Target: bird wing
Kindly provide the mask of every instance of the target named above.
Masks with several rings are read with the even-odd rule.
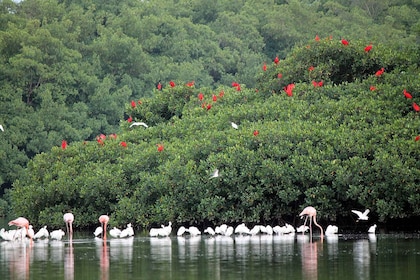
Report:
[[[351,210],[351,211],[360,217],[364,214],[363,213],[357,210]]]
[[[0,125],[0,130],[4,132],[4,130],[3,125]]]
[[[367,216],[370,211],[369,209],[366,209],[363,213],[364,216]]]
[[[130,128],[134,126],[141,126],[139,125],[146,127],[147,129],[148,125],[146,123],[142,122],[135,122],[131,124],[130,127]]]

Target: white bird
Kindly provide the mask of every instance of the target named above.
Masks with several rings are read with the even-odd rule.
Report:
[[[102,234],[103,230],[104,229],[100,226],[101,227],[97,227],[94,232],[95,233],[93,233],[95,237],[97,237]]]
[[[191,226],[187,229],[186,228],[186,232],[190,233],[191,236],[196,236],[201,235],[201,232],[197,227]]]
[[[134,126],[145,126],[143,127],[148,128],[148,125],[146,123],[142,122],[133,122],[130,126],[130,128]]]
[[[171,234],[172,230],[172,222],[170,222],[169,221],[168,226],[166,226],[162,225],[162,227],[158,233],[159,236],[169,236]]]
[[[376,231],[377,225],[376,224],[372,225],[368,230],[368,233],[376,233]]]
[[[256,225],[250,230],[250,234],[253,235],[258,235],[256,234],[260,233],[261,229],[262,226],[260,225]]]
[[[32,225],[29,225],[28,231],[27,235],[32,239],[34,238],[35,233]]]
[[[211,173],[210,179],[214,178],[219,177],[219,170],[217,169],[215,169],[212,174]]]
[[[57,230],[55,230],[50,233],[51,240],[52,239],[61,240],[62,238],[65,234],[65,232],[61,229]]]
[[[158,237],[159,235],[159,231],[163,230],[161,229],[163,228],[151,228],[149,232],[149,236],[154,237]]]
[[[303,232],[304,233],[308,231],[309,230],[309,226],[303,225],[299,226],[297,229],[296,227],[296,232],[301,233]]]
[[[333,225],[328,225],[325,231],[325,235],[330,235],[337,234],[338,232],[338,227]]]
[[[366,215],[368,215],[370,211],[371,210],[367,209],[362,213],[361,211],[353,210],[350,211],[352,212],[357,215],[358,215],[358,220],[368,220],[368,216]]]
[[[216,231],[212,229],[214,228],[208,227],[204,230],[204,233],[206,233],[213,236],[217,233],[214,232]]]
[[[49,237],[49,233],[47,229],[47,226],[45,226],[42,228],[34,235],[34,239],[47,238]]]
[[[4,128],[3,125],[0,125],[0,129],[3,133],[4,132]]]
[[[130,222],[125,229],[121,231],[120,236],[120,238],[130,237],[134,235],[134,231]]]
[[[224,235],[227,236],[231,236],[233,234],[234,230],[235,229],[231,226],[229,226],[226,231]]]
[[[231,123],[231,124],[234,129],[238,129],[238,125],[236,123],[232,122]]]
[[[215,229],[215,233],[218,234],[223,235],[225,234],[228,227],[226,224],[222,224],[222,225],[216,227]]]
[[[234,234],[250,234],[250,229],[243,223],[240,224],[236,227],[234,232],[236,233]]]
[[[183,226],[182,226],[178,229],[177,234],[177,236],[181,236],[188,230]]]
[[[16,230],[12,230],[6,231],[3,227],[0,231],[0,237],[5,240],[7,241],[11,241],[15,238],[13,238],[16,232]]]
[[[110,236],[115,238],[119,238],[121,234],[122,231],[119,229],[115,227],[109,231]]]

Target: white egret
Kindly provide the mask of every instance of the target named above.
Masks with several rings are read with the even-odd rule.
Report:
[[[115,238],[119,238],[122,231],[119,229],[115,227],[113,227],[110,231],[109,233],[111,237]]]
[[[178,230],[177,232],[177,236],[180,236],[185,235],[183,234],[188,231],[187,230],[184,226],[181,226]]]
[[[326,236],[327,235],[331,235],[339,233],[338,232],[338,227],[333,225],[328,225],[325,231]]]
[[[232,122],[231,123],[231,124],[234,129],[238,129],[238,125],[236,123]]]
[[[34,239],[47,238],[49,237],[49,233],[47,229],[47,226],[45,226],[42,228],[34,235]]]
[[[212,174],[210,178],[210,179],[214,178],[219,177],[219,170],[217,169],[215,169]]]
[[[65,232],[61,229],[57,230],[55,230],[50,233],[51,240],[52,239],[61,240],[62,238],[65,234]]]
[[[214,228],[208,227],[204,230],[204,233],[206,233],[213,236],[217,233],[214,232],[216,231],[212,229]]]
[[[148,125],[146,123],[142,122],[133,122],[130,126],[130,128],[134,126],[145,126],[143,127],[148,128]]]
[[[376,231],[377,225],[376,224],[372,225],[368,230],[368,233],[376,233]]]
[[[195,226],[191,226],[185,231],[187,232],[192,236],[196,236],[201,235],[201,231],[196,227]]]
[[[358,216],[358,220],[368,220],[368,216],[366,215],[368,215],[370,211],[371,210],[367,209],[362,213],[361,211],[355,210],[351,210],[351,212],[352,212]]]

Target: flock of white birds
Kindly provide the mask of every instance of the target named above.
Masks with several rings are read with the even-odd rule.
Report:
[[[304,234],[311,229],[307,225],[302,225],[296,228],[291,225],[286,223],[284,226],[256,225],[249,229],[244,222],[235,227],[223,224],[214,228],[208,227],[202,233],[211,236],[219,235],[224,236],[247,235],[254,236],[259,234],[274,235],[280,235],[300,233]],[[26,232],[26,228],[22,228],[6,230],[3,227],[0,231],[0,238],[7,241],[24,240],[27,235],[35,240],[40,239],[45,239],[60,240],[65,236],[65,232],[62,229],[54,230],[50,232],[47,230],[47,226],[42,227],[37,233],[35,233],[32,225],[29,225],[28,232]],[[124,238],[134,236],[134,231],[131,223],[127,224],[125,229],[119,229],[114,227],[109,231],[109,235],[114,238]],[[168,225],[162,225],[158,228],[151,228],[149,232],[149,237],[169,237],[172,233],[172,222],[169,222]],[[201,230],[194,226],[186,227],[182,226],[177,229],[176,236],[198,236],[202,234]],[[359,217],[357,221],[361,220],[365,221],[368,220],[369,209],[367,209],[362,213],[361,211],[353,210],[351,211]],[[324,232],[326,236],[338,234],[338,227],[334,225],[328,225]],[[97,238],[103,235],[103,229],[100,225],[93,233],[96,239]],[[375,234],[377,226],[374,223],[368,230],[368,234]]]

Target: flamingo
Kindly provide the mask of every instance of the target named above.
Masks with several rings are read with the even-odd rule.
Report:
[[[73,232],[72,228],[72,224],[74,221],[74,215],[71,213],[66,213],[63,215],[63,219],[66,224],[67,234],[68,234],[70,239],[72,238],[72,234]]]
[[[101,215],[98,220],[101,224],[102,230],[102,234],[103,234],[102,236],[105,241],[106,239],[106,233],[107,225],[109,221],[109,216],[107,215]]]
[[[358,220],[368,220],[368,216],[366,215],[368,215],[370,211],[371,210],[367,209],[362,213],[361,211],[355,210],[351,210],[351,212],[352,212],[357,215],[358,215]]]
[[[312,237],[312,220],[313,220],[315,225],[319,227],[321,232],[321,238],[323,238],[323,230],[321,226],[317,223],[316,218],[317,213],[315,208],[311,206],[307,206],[309,207],[304,208],[302,212],[298,215],[302,217],[305,216],[306,216],[304,224],[305,227],[307,219],[309,216],[310,222],[310,227],[309,225],[310,230],[310,234]],[[305,232],[301,233],[304,234],[304,233]]]
[[[29,222],[26,218],[22,217],[18,217],[18,218],[11,221],[9,221],[8,225],[11,226],[13,225],[18,227],[19,228],[25,228],[26,230],[26,235],[28,235],[32,243],[33,239],[31,238],[34,236],[29,236]]]

